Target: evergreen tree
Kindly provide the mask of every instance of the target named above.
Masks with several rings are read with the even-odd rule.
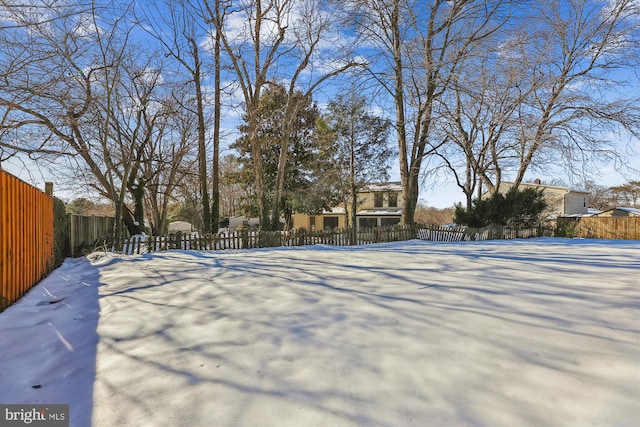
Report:
[[[327,152],[332,151],[322,145],[332,142],[316,135],[316,124],[320,116],[318,107],[312,100],[300,93],[296,93],[302,105],[291,128],[289,151],[287,155],[288,162],[285,171],[284,187],[280,198],[286,225],[291,226],[293,212],[315,213],[332,205],[335,199],[332,188],[326,185],[325,171],[329,169]],[[280,154],[284,116],[287,98],[284,88],[272,86],[262,94],[259,107],[260,123],[258,138],[261,148],[267,206],[271,206],[273,200]],[[242,182],[251,196],[246,199],[242,209],[247,213],[257,213],[257,196],[254,190],[253,162],[248,141],[248,126],[240,126],[242,135],[232,147],[238,150],[243,172]]]
[[[464,209],[461,204],[456,206],[454,221],[459,224],[465,225],[476,228],[480,228],[492,224],[516,228],[528,228],[537,226],[541,221],[541,215],[547,206],[542,189],[528,188],[520,190],[514,186],[506,194],[496,193],[488,199],[474,199],[471,209]]]

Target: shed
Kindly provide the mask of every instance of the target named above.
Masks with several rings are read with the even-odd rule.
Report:
[[[592,216],[596,217],[640,217],[640,209],[636,208],[626,207],[618,207],[601,212]]]
[[[192,231],[192,224],[187,222],[181,221],[176,221],[168,224],[168,231],[170,234],[179,232],[184,233],[191,233]]]

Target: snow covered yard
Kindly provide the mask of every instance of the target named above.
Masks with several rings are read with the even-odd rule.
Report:
[[[72,426],[454,426],[637,426],[640,418],[640,242],[545,239],[457,243],[407,242],[351,248],[317,246],[230,252],[168,252],[134,256],[94,256],[93,260],[68,260],[17,304],[0,314],[0,403],[70,403]]]

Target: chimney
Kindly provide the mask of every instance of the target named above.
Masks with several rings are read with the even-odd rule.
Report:
[[[536,185],[540,185],[541,184],[541,180],[538,178],[534,180],[534,182]]]

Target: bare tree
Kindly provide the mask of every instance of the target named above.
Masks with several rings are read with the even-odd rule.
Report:
[[[210,199],[208,185],[207,125],[205,91],[205,69],[204,64],[206,52],[202,47],[202,42],[206,39],[208,31],[204,24],[197,6],[188,1],[177,1],[169,0],[155,3],[149,3],[150,7],[143,15],[142,19],[147,23],[145,27],[148,33],[152,35],[162,47],[167,57],[172,57],[188,75],[188,85],[193,89],[193,97],[181,106],[184,110],[192,112],[197,118],[198,158],[198,170],[203,229],[204,234],[211,232],[212,226]]]
[[[217,233],[220,222],[220,181],[221,177],[220,164],[220,138],[221,116],[222,109],[221,100],[222,89],[221,74],[222,63],[221,54],[221,34],[219,30],[222,26],[224,21],[224,10],[222,9],[221,0],[213,0],[213,11],[207,11],[207,18],[215,21],[217,23],[213,27],[213,53],[214,85],[214,103],[213,154],[212,163],[213,169],[212,192],[211,208],[212,220],[212,231]]]
[[[516,130],[516,113],[532,89],[528,82],[530,72],[523,61],[516,61],[503,57],[492,48],[484,44],[473,49],[473,54],[461,59],[459,70],[452,78],[450,86],[439,100],[438,107],[438,117],[435,132],[448,143],[434,151],[448,172],[452,174],[457,185],[465,195],[467,209],[471,208],[474,194],[480,199],[484,183],[490,193],[496,192],[501,180],[503,169],[514,162],[513,153]],[[500,35],[486,41],[495,41],[489,45],[500,45]]]
[[[282,21],[282,14],[288,9],[290,1],[285,0],[281,6],[272,2],[263,7],[263,0],[258,0],[242,2],[230,11],[231,17],[236,18],[235,22],[246,22],[241,28],[231,28],[227,31],[225,23],[218,20],[220,4],[207,0],[203,1],[209,13],[208,21],[215,26],[216,36],[220,38],[223,49],[230,59],[243,99],[251,141],[257,141],[257,134],[259,125],[258,106],[261,93],[268,79],[267,73],[274,62],[274,58],[284,40],[286,26]],[[262,224],[268,224],[269,221],[264,184],[261,148],[259,143],[251,143],[251,150],[253,161],[260,220]],[[273,25],[269,32],[261,30],[265,23]],[[227,0],[223,6],[226,10],[232,8],[232,2]]]
[[[5,148],[28,153],[40,160],[51,159],[56,175],[73,174],[74,182],[85,184],[115,204],[116,221],[115,238],[122,236],[124,221],[130,233],[137,233],[143,224],[142,205],[145,183],[142,171],[150,155],[149,148],[155,135],[157,121],[160,115],[154,100],[161,81],[161,66],[153,55],[130,41],[130,34],[135,27],[128,19],[130,8],[94,9],[89,13],[68,14],[58,19],[47,19],[45,24],[27,22],[19,9],[11,9],[13,20],[25,24],[1,33],[1,59],[11,74],[0,81],[0,107],[2,111]],[[69,167],[61,167],[65,159],[69,161]],[[126,205],[134,201],[134,212]]]
[[[611,189],[607,186],[598,184],[592,181],[587,181],[582,184],[584,189],[589,192],[589,208],[600,210],[607,210],[616,207],[617,203],[616,204],[615,196]]]
[[[358,30],[378,51],[377,61],[371,64],[370,71],[393,101],[399,154],[400,172],[404,194],[403,219],[404,223],[413,223],[418,199],[420,175],[426,158],[447,141],[436,140],[433,134],[436,103],[443,95],[460,68],[461,62],[480,41],[489,36],[504,24],[508,16],[504,14],[508,2],[499,0],[479,2],[464,0],[445,1],[441,0],[421,1],[401,0],[350,0]]]
[[[215,19],[215,7],[221,5],[208,0],[203,0],[209,11],[209,22],[215,26],[221,42],[221,47],[229,59],[243,99],[250,148],[252,156],[259,214],[262,226],[266,228],[278,228],[280,224],[281,197],[283,190],[286,165],[288,158],[290,128],[301,106],[298,101],[306,97],[310,98],[315,90],[327,80],[359,64],[348,56],[350,51],[339,49],[341,39],[335,31],[328,9],[321,7],[322,0],[253,0],[224,2],[223,6],[227,14],[227,20],[223,23]],[[283,134],[278,165],[278,172],[272,205],[269,209],[264,179],[261,148],[258,139],[260,123],[259,102],[263,89],[269,85],[276,85],[286,81],[288,98],[283,126]],[[331,56],[321,57],[328,49],[320,49],[321,43],[332,46]],[[295,96],[298,91],[302,92],[304,97]]]
[[[22,1],[0,0],[0,9],[9,13],[3,13],[0,18],[0,31],[22,29],[27,29],[33,26],[42,26],[54,23],[62,19],[72,18],[81,13],[90,13],[92,6],[76,4],[57,0]]]
[[[640,207],[640,181],[631,181],[627,183],[622,185],[612,187],[609,189],[613,197],[614,202],[624,206],[636,208]]]
[[[124,54],[128,32],[121,27],[127,11],[109,10],[111,25],[100,21],[97,8],[92,8],[90,13],[65,14],[56,19],[34,20],[28,6],[16,7],[6,11],[14,22],[20,23],[14,29],[1,32],[0,47],[5,68],[11,75],[5,75],[0,84],[0,107],[3,111],[2,129],[6,132],[3,146],[37,156],[54,154],[77,155],[86,166],[105,195],[116,204],[118,235],[121,231],[119,218],[125,213],[122,208],[127,186],[113,173],[121,166],[123,157],[116,159],[106,144],[110,138],[105,134],[97,135],[92,131],[95,120],[104,120],[102,129],[110,128],[110,114],[94,115],[98,96],[109,98],[119,76],[117,70]],[[130,215],[124,215],[125,220],[134,225]],[[49,13],[57,13],[59,9],[51,9]]]
[[[80,34],[89,17],[74,8],[62,9],[45,7],[33,8],[28,5],[3,5],[3,28],[0,32],[0,68],[1,72],[0,87],[0,100],[1,116],[0,127],[2,138],[0,145],[4,153],[23,152],[35,157],[43,153],[52,154],[68,154],[69,150],[64,141],[73,140],[71,118],[76,120],[86,113],[91,99],[91,86],[86,74],[81,74],[90,64],[92,55],[89,51],[93,45]],[[41,138],[43,128],[48,132]],[[76,20],[76,15],[84,18]]]
[[[220,173],[220,209],[223,217],[230,217],[242,214],[241,200],[248,196],[243,188],[241,176],[242,174],[242,165],[239,158],[229,154],[222,158],[220,164],[221,168]]]
[[[517,112],[517,143],[507,155],[518,159],[514,182],[520,183],[530,168],[544,168],[547,163],[558,164],[560,158],[566,170],[573,171],[576,167],[585,169],[599,160],[623,160],[611,142],[610,134],[626,132],[637,141],[640,136],[640,104],[637,90],[630,84],[631,72],[640,65],[640,4],[633,0],[571,0],[567,1],[545,0],[531,5],[517,33],[502,45],[503,53],[516,61],[523,61],[532,72],[529,84],[530,95],[520,105]],[[493,159],[498,174],[502,168],[501,159]]]
[[[142,175],[146,189],[145,196],[150,216],[152,231],[153,235],[163,235],[166,230],[169,208],[177,189],[186,177],[192,173],[191,171],[197,169],[197,117],[179,107],[184,103],[175,101],[179,94],[172,92],[159,99],[156,112],[157,117],[154,124],[152,137],[146,147],[145,160],[142,164]],[[182,94],[184,98],[189,94]]]
[[[637,139],[639,121],[637,95],[632,89],[625,92],[617,90],[626,86],[620,78],[638,62],[638,3],[623,1],[576,0],[563,2],[552,1],[540,2],[511,17],[509,23],[473,48],[471,54],[461,58],[457,68],[440,100],[435,131],[449,142],[435,151],[465,195],[470,208],[474,191],[479,198],[483,187],[494,195],[504,176],[511,176],[518,185],[529,170],[543,171],[551,165],[563,165],[570,175],[589,175],[588,168],[599,160],[622,159],[611,140],[610,134],[627,132]]]

